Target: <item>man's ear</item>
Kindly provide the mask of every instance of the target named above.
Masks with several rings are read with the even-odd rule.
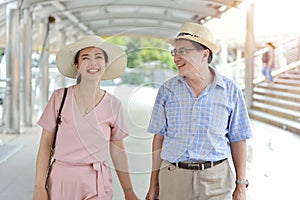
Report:
[[[206,48],[206,51],[205,49],[203,54],[205,57],[209,57],[209,52]]]

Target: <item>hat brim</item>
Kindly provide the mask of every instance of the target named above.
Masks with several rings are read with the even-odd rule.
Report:
[[[181,39],[191,40],[192,41],[197,42],[205,46],[211,50],[213,54],[217,54],[220,50],[220,47],[209,41],[199,37],[195,37],[187,35],[182,35],[184,36],[180,36],[175,38],[170,38],[166,40],[167,42],[173,46],[175,46],[175,44],[176,40]]]
[[[98,36],[87,36],[77,42],[67,45],[59,50],[56,56],[56,64],[59,71],[62,75],[71,78],[77,78],[77,71],[75,67],[74,62],[75,56],[79,50],[89,47],[96,47],[101,49],[107,53],[108,59],[108,63],[105,72],[102,77],[102,80],[107,80],[114,79],[119,77],[123,74],[125,69],[127,65],[127,57],[125,51],[120,47],[111,43],[107,42]]]

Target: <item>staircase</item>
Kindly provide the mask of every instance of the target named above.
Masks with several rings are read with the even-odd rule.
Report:
[[[274,79],[274,83],[262,82],[255,85],[253,91],[253,101],[252,108],[249,112],[250,117],[257,120],[280,127],[284,129],[295,133],[300,134],[300,66],[277,75]]]

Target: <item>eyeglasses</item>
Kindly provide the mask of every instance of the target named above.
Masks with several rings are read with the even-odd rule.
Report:
[[[178,50],[175,49],[171,50],[171,55],[173,56],[177,55],[182,56],[186,54],[188,53],[186,52],[193,50],[198,50],[196,49],[189,49],[181,48]]]

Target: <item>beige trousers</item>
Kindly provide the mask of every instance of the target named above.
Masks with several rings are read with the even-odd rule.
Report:
[[[234,175],[230,167],[228,159],[220,164],[208,169],[204,170],[193,170],[181,169],[165,161],[162,162],[162,166],[160,170],[159,177],[159,200],[231,200],[235,184],[235,180]]]

